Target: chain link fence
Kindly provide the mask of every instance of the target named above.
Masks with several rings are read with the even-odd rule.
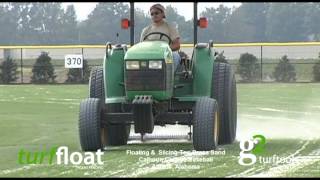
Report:
[[[320,43],[245,43],[241,44],[215,44],[213,49],[219,53],[223,53],[226,58],[236,73],[236,78],[239,83],[243,79],[237,71],[241,54],[249,53],[255,56],[258,60],[259,72],[255,74],[259,82],[276,82],[273,73],[281,58],[285,55],[288,57],[290,63],[294,68],[296,75],[296,82],[313,82],[313,68],[319,61]],[[48,55],[52,58],[51,62],[54,68],[56,83],[66,83],[68,71],[70,70],[64,67],[64,57],[68,54],[82,54],[84,59],[87,60],[89,68],[102,65],[106,49],[106,47],[102,45],[90,46],[80,46],[0,46],[0,66],[7,56],[11,58],[17,63],[17,80],[11,83],[22,84],[31,83],[32,69],[37,59],[42,52],[48,52]],[[186,45],[182,45],[181,50],[185,52],[191,57],[192,55],[193,49],[192,45],[188,44]]]

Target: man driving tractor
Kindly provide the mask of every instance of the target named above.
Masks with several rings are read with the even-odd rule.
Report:
[[[152,24],[146,27],[142,30],[140,41],[144,41],[146,35],[153,32],[159,32],[163,33],[167,35],[171,38],[172,42],[171,41],[170,47],[172,51],[174,63],[174,69],[175,71],[177,67],[180,62],[181,58],[178,52],[180,48],[180,36],[178,30],[163,19],[166,18],[165,13],[165,8],[160,4],[155,4],[150,7],[150,13],[152,20]],[[159,40],[159,34],[155,34],[149,37],[145,40]]]

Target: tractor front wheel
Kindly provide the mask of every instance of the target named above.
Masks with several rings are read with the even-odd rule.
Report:
[[[89,91],[90,98],[97,98],[101,99],[102,108],[104,108],[105,113],[117,113],[122,112],[121,108],[121,104],[104,104],[105,96],[106,98],[105,91],[104,78],[103,67],[96,67],[92,69],[90,79],[89,85],[90,89],[90,93]],[[126,145],[130,132],[131,125],[126,125],[120,124],[118,125],[105,125],[103,128],[103,135],[106,141],[106,145],[109,146],[113,146]]]
[[[106,135],[107,145],[114,146],[126,145],[129,137],[131,126],[132,125],[118,124],[116,125],[107,125],[105,126],[107,133]],[[122,112],[121,108],[121,104],[109,104],[107,105],[106,106],[106,111],[112,113]]]
[[[216,101],[213,99],[205,97],[204,97],[197,100],[193,110],[193,145],[195,150],[200,151],[207,151],[212,150],[216,148],[218,142],[219,128],[218,109],[218,105]]]
[[[94,98],[90,98],[83,100],[80,104],[79,125],[79,131],[80,141],[81,147],[83,151],[96,151],[103,148],[105,144],[104,132],[105,132],[101,122],[103,111],[101,107],[100,99]]]
[[[230,65],[225,63],[214,63],[214,67],[212,83],[212,98],[218,101],[219,109],[220,129],[219,140],[219,144],[230,144],[234,142],[236,136],[237,120],[237,104],[236,85],[235,76],[232,70]]]

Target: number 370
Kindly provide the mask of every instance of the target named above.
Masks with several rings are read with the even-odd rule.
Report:
[[[67,58],[67,65],[73,65],[78,64],[76,65],[81,65],[82,59],[80,58]]]

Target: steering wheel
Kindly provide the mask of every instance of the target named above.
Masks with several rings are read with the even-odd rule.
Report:
[[[143,41],[145,41],[147,38],[148,37],[151,35],[155,34],[159,34],[160,36],[160,40],[161,40],[163,36],[167,37],[169,41],[169,44],[173,43],[172,42],[172,40],[168,35],[161,32],[152,32],[148,34],[144,37]]]

